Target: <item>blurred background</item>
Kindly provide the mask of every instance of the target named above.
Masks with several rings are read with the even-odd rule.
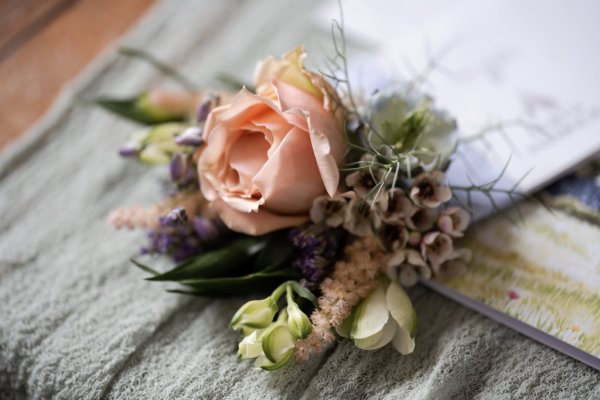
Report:
[[[0,121],[0,151],[22,134],[39,119],[50,106],[63,86],[80,72],[100,53],[125,32],[154,4],[154,0],[0,0],[0,81],[2,85],[0,92],[0,107],[2,114]]]

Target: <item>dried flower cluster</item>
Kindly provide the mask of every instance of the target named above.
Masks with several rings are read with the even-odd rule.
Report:
[[[446,207],[452,196],[442,171],[422,172],[412,180],[405,190],[392,182],[383,182],[384,174],[382,169],[374,168],[363,168],[348,175],[345,180],[350,191],[332,198],[324,196],[315,200],[310,214],[314,223],[323,223],[331,227],[342,226],[351,234],[360,237],[376,236],[391,255],[388,265],[388,276],[406,286],[413,286],[420,276],[427,279],[434,275],[442,276],[456,273],[464,269],[464,263],[470,260],[470,252],[466,249],[456,249],[452,240],[462,236],[469,223],[469,215],[464,209],[453,206]],[[364,162],[371,160],[363,157]]]
[[[323,347],[335,339],[332,329],[338,328],[350,314],[353,308],[362,299],[366,297],[375,286],[375,279],[385,266],[388,258],[374,238],[366,237],[355,241],[344,248],[344,259],[336,262],[332,274],[323,280],[320,287],[322,293],[318,300],[318,308],[312,313],[311,318],[313,325],[313,331],[307,338],[296,342],[296,355],[299,360],[305,360],[312,354],[320,352]]]
[[[401,287],[414,285],[420,278],[443,277],[463,270],[471,252],[454,246],[469,224],[469,213],[449,204],[453,194],[444,174],[458,143],[456,122],[448,115],[435,109],[431,98],[417,93],[414,86],[383,88],[369,97],[354,99],[346,70],[340,78],[305,69],[303,47],[296,47],[280,60],[270,57],[257,64],[253,88],[241,87],[236,95],[209,96],[190,93],[171,94],[154,91],[126,101],[102,100],[107,108],[144,124],[146,128],[134,133],[120,154],[148,164],[168,166],[170,181],[168,199],[150,208],[135,207],[113,211],[108,221],[118,228],[147,228],[150,242],[141,252],[168,255],[180,264],[168,272],[159,272],[136,261],[139,267],[154,275],[150,280],[178,282],[186,287],[185,293],[203,296],[244,294],[275,289],[266,299],[248,301],[235,315],[230,325],[242,335],[238,356],[255,360],[255,366],[271,371],[285,366],[294,355],[303,361],[339,337],[349,338],[360,349],[371,350],[390,344],[403,355],[413,352],[418,321],[409,297]],[[344,41],[340,26],[335,23],[337,57],[345,67]],[[175,73],[178,82],[188,81]]]

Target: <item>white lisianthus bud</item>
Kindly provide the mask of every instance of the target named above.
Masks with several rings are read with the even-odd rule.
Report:
[[[261,329],[269,326],[278,310],[276,302],[271,296],[264,299],[249,301],[238,310],[233,317],[230,324],[233,329],[237,330],[241,330],[245,328]]]
[[[386,281],[381,282],[371,293],[356,306],[352,313],[337,330],[341,336],[352,339],[355,345],[364,350],[372,350],[380,348],[391,342],[394,348],[402,354],[410,354],[414,349],[415,343],[414,339],[417,325],[416,314],[409,298],[397,282],[390,282]]]
[[[258,357],[255,363],[256,367],[271,371],[282,367],[290,361],[294,353],[294,338],[286,325],[282,323],[278,322],[264,332],[262,336],[262,349],[264,354]]]
[[[288,314],[287,325],[290,332],[296,339],[303,339],[307,337],[312,331],[312,325],[310,321],[308,316],[303,312],[300,309],[296,303],[288,304],[287,309]]]
[[[131,135],[130,139],[120,150],[121,155],[128,156],[137,156],[140,161],[149,164],[168,164],[174,154],[189,152],[186,147],[178,145],[175,141],[175,137],[181,133],[188,125],[172,122],[157,125],[138,131]]]
[[[238,357],[242,359],[253,358],[259,357],[263,352],[262,347],[262,343],[260,339],[260,335],[261,331],[254,330],[250,335],[243,338],[243,340],[239,343],[238,348]]]

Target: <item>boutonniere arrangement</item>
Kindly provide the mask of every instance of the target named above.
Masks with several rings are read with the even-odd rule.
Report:
[[[241,334],[238,357],[255,359],[255,365],[266,370],[279,369],[295,357],[303,361],[342,337],[364,350],[378,349],[390,343],[401,355],[413,352],[418,319],[404,288],[424,279],[461,273],[471,254],[454,243],[469,226],[469,211],[451,202],[454,192],[444,173],[457,146],[457,124],[449,115],[437,109],[431,97],[421,94],[415,85],[391,86],[364,97],[353,94],[347,71],[343,37],[335,39],[339,69],[330,74],[305,69],[303,47],[295,48],[280,59],[267,58],[256,65],[253,87],[242,87],[237,93],[173,92],[157,89],[128,100],[98,99],[98,105],[146,125],[121,148],[121,155],[134,158],[143,163],[168,166],[170,181],[167,198],[152,207],[132,207],[115,210],[108,219],[116,228],[146,228],[149,242],[140,252],[169,256],[177,263],[173,269],[162,273],[134,259],[134,263],[152,275],[147,280],[178,282],[180,287],[171,291],[202,296],[261,294],[269,296],[247,302],[232,316],[231,327]],[[145,52],[132,52],[154,62]],[[175,74],[164,65],[160,69]]]

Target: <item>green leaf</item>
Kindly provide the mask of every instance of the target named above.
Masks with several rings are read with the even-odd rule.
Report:
[[[102,97],[95,99],[94,103],[108,111],[120,116],[141,124],[147,125],[151,125],[168,122],[183,122],[184,120],[183,116],[169,114],[162,112],[154,112],[147,107],[144,107],[144,102],[140,102],[144,95],[138,97],[126,99],[117,99]]]
[[[216,250],[210,251],[193,258],[180,264],[173,269],[164,273],[147,279],[151,281],[176,281],[222,277],[232,273],[240,267],[249,264],[249,259],[265,247],[267,241],[262,237],[244,237]]]
[[[160,273],[150,267],[145,265],[146,264],[141,263],[134,259],[130,259],[131,262],[136,266],[142,270],[153,275],[159,275]]]
[[[316,297],[311,291],[306,288],[301,286],[298,282],[294,281],[290,281],[289,284],[297,295],[309,301],[314,305],[316,306],[317,304],[317,299]]]
[[[290,262],[294,254],[296,249],[289,240],[286,233],[277,232],[266,237],[265,247],[258,254],[253,265],[255,271],[261,271],[266,272],[278,269],[283,265]]]
[[[298,272],[294,269],[290,268],[271,272],[259,272],[237,277],[229,277],[206,279],[197,279],[180,281],[180,283],[190,287],[192,289],[188,291],[175,290],[175,292],[202,296],[227,295],[241,295],[267,291],[278,284],[288,279],[298,278]]]

